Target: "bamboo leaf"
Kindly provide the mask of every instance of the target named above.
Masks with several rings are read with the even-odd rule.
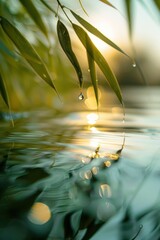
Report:
[[[98,100],[98,83],[96,73],[95,64],[94,60],[91,56],[87,50],[87,56],[89,68],[90,75],[94,91],[97,104],[98,107],[99,98]],[[89,47],[91,52],[92,50],[92,48],[91,50],[90,45],[86,43],[87,45],[87,49],[89,49]]]
[[[59,19],[57,23],[57,28],[58,38],[61,46],[63,50],[67,56],[74,67],[76,71],[79,81],[80,85],[81,88],[82,86],[83,80],[82,80],[83,78],[81,69],[77,59],[72,49],[70,37],[67,29],[63,23],[62,23]]]
[[[105,76],[108,83],[113,90],[119,100],[122,105],[123,103],[123,101],[120,88],[117,80],[114,74],[110,68],[107,62],[103,56],[95,46],[91,40],[86,32],[79,26],[75,24],[72,24],[73,28],[77,35],[80,40],[88,52],[97,64]]]
[[[132,36],[132,16],[131,12],[132,8],[132,0],[125,0],[125,5],[128,21],[128,25],[130,37]]]
[[[72,14],[81,25],[87,30],[103,41],[115,49],[126,55],[128,57],[129,57],[126,53],[113,42],[108,38],[104,35],[97,29],[85,20],[78,15],[72,11],[71,12]]]
[[[0,92],[2,97],[8,108],[9,108],[9,101],[6,88],[4,81],[1,75],[1,72],[0,74]]]
[[[40,77],[47,83],[57,92],[55,87],[52,82],[51,78],[46,67],[37,53],[30,43],[28,42],[26,38],[25,39],[21,33],[20,33],[18,29],[13,26],[8,20],[2,17],[0,17],[0,23],[4,31],[12,41],[29,64]]]
[[[31,17],[32,19],[42,32],[47,36],[48,36],[46,28],[40,14],[36,8],[31,0],[19,0],[26,10]]]
[[[108,1],[106,0],[99,0],[102,2],[113,8],[117,10],[117,8],[112,4]]]

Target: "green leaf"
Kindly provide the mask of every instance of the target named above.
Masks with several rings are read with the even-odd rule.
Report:
[[[82,87],[83,79],[82,72],[80,66],[76,57],[72,49],[70,37],[67,29],[63,23],[59,20],[58,19],[57,26],[57,30],[59,41],[63,50],[67,56],[74,67],[77,73],[78,79],[79,79],[80,87]]]
[[[44,0],[40,0],[42,3],[44,5],[51,11],[56,15],[57,15],[56,11],[47,4]]]
[[[46,28],[40,14],[34,5],[31,0],[19,0],[26,10],[36,24],[43,33],[47,36],[48,36]]]
[[[9,108],[9,101],[7,92],[5,84],[1,75],[1,72],[0,74],[0,92],[2,97],[8,108]]]
[[[160,11],[160,0],[154,0],[154,2],[158,10]]]
[[[75,24],[72,24],[73,28],[75,31],[78,37],[88,52],[97,64],[105,76],[108,83],[113,90],[120,102],[123,106],[123,102],[120,88],[117,80],[114,74],[110,68],[108,64],[105,59],[99,51],[95,46],[91,40],[86,32],[79,26]]]
[[[92,49],[93,48],[91,48],[89,42],[88,45],[86,41],[87,47],[87,49],[91,49],[89,50],[87,52],[87,56],[89,68],[90,75],[92,83],[94,90],[96,100],[97,104],[98,107],[98,101],[99,103],[98,96],[98,83],[96,73],[95,64],[94,60],[89,52],[90,51],[91,53]],[[92,55],[94,54],[93,52]]]
[[[132,36],[132,16],[131,12],[132,10],[132,0],[125,0],[125,5],[128,21],[128,25],[130,37]]]
[[[112,4],[108,1],[106,0],[99,0],[102,2],[113,8],[117,10],[117,8]]]
[[[47,83],[57,92],[55,87],[52,82],[51,78],[48,72],[46,67],[37,53],[30,43],[27,40],[19,31],[19,30],[14,27],[8,20],[2,17],[0,17],[0,24],[1,24],[4,31],[12,41],[29,64],[40,77]]]
[[[115,49],[119,51],[129,57],[125,52],[114,43],[100,32],[100,31],[93,26],[78,15],[72,11],[71,12],[78,22],[87,30],[103,41]]]

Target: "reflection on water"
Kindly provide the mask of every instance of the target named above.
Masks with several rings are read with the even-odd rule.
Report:
[[[75,111],[55,112],[48,110],[15,115],[15,128],[9,127],[8,119],[4,116],[0,128],[0,236],[0,240],[45,239],[91,239],[95,240],[100,239],[128,240],[133,239],[158,240],[160,235],[159,211],[160,207],[159,202],[160,192],[159,181],[160,163],[159,159],[160,125],[159,121],[160,115],[160,102],[159,89],[128,89],[124,91],[126,102],[126,122],[124,127],[122,119],[121,109],[115,106],[107,107],[107,111],[92,112],[84,111]],[[121,151],[125,137],[125,143],[122,153]]]

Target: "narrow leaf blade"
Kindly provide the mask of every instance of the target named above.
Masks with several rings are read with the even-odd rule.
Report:
[[[128,20],[128,26],[130,37],[132,36],[132,16],[131,12],[132,8],[132,0],[125,0],[125,4],[126,12]]]
[[[8,108],[9,108],[9,101],[7,92],[5,84],[3,79],[1,75],[1,72],[0,75],[0,92],[2,97]]]
[[[56,91],[56,90],[55,86],[54,86],[50,76],[46,67],[37,53],[30,43],[27,40],[19,31],[19,30],[12,25],[8,20],[2,17],[0,17],[0,23],[4,31],[15,45],[18,49],[22,55],[33,69],[43,80],[47,83]]]
[[[123,103],[123,101],[121,91],[117,80],[114,74],[110,68],[108,64],[102,55],[92,42],[91,40],[85,31],[79,26],[75,24],[72,24],[75,31],[78,37],[86,49],[87,51],[95,61],[103,73],[108,83],[116,95],[122,105]],[[88,48],[88,43],[91,46],[89,47]]]
[[[104,35],[97,29],[85,20],[78,15],[72,11],[71,12],[72,14],[81,25],[87,30],[91,33],[95,35],[97,37],[103,41],[107,44],[109,45],[120,52],[126,55],[127,56],[128,56],[124,51],[108,38]]]
[[[99,0],[102,2],[113,8],[117,10],[117,8],[112,4],[108,1],[106,0]]]
[[[31,17],[32,19],[39,28],[46,36],[48,35],[47,32],[45,25],[41,17],[41,16],[31,0],[19,0],[26,10]]]
[[[67,29],[63,23],[59,20],[58,19],[57,26],[57,32],[59,41],[62,48],[65,53],[74,67],[76,71],[79,80],[80,86],[81,87],[82,87],[83,79],[82,81],[83,77],[82,72],[80,66],[76,57],[72,49],[70,37]]]
[[[95,64],[94,60],[91,56],[87,50],[87,56],[89,68],[90,75],[94,91],[97,104],[97,107],[99,102],[98,95],[98,83],[96,73]],[[90,47],[88,43],[87,46],[88,49]]]

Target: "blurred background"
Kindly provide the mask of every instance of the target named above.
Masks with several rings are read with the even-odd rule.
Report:
[[[79,1],[69,1],[63,0],[61,3],[74,11],[89,22],[115,43],[137,62],[143,73],[144,79],[141,75],[138,67],[133,67],[130,59],[104,43],[93,35],[89,34],[92,40],[104,56],[115,74],[121,87],[128,86],[156,86],[160,84],[160,27],[159,29],[160,17],[159,12],[152,0],[144,1],[133,1],[132,12],[133,27],[132,40],[130,39],[128,31],[128,23],[125,6],[123,0],[114,0],[110,1],[116,8],[110,7],[101,1],[82,1],[84,7],[88,15],[84,13],[80,5]],[[0,14],[5,17],[16,26],[35,48],[47,66],[56,87],[62,99],[62,102],[66,100],[65,96],[69,96],[69,101],[78,101],[78,96],[80,91],[76,74],[74,69],[64,53],[58,42],[56,28],[57,17],[50,11],[39,1],[34,2],[43,19],[49,34],[49,41],[43,35],[18,0],[14,1],[8,0],[9,1],[0,0]],[[25,110],[40,107],[46,107],[61,108],[63,107],[55,93],[50,87],[35,74],[0,27],[0,34],[2,37],[0,40],[0,64],[10,100],[11,108],[16,111],[21,110]],[[84,77],[84,95],[86,95],[86,89],[91,85],[85,50],[73,32],[71,26],[65,17],[63,13],[59,10],[62,19],[69,31],[72,41],[73,49],[77,56],[83,71]],[[97,73],[99,81],[99,89],[109,89],[105,79],[97,68]],[[47,1],[50,6],[57,11],[57,2]],[[0,108],[5,110],[5,105],[2,99],[0,99]],[[70,16],[75,23],[77,21]],[[72,92],[72,100],[70,94]]]

